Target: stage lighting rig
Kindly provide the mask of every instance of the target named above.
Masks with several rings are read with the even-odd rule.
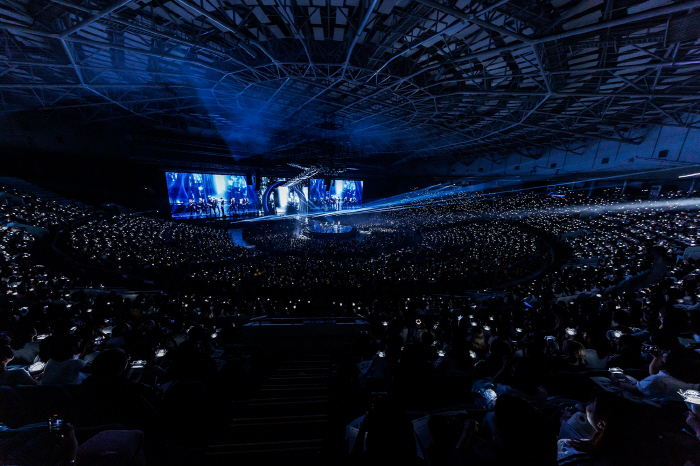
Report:
[[[290,187],[295,186],[311,178],[316,175],[321,171],[319,167],[314,166],[306,167],[292,163],[289,163],[290,166],[303,170],[300,174],[282,184],[281,187]]]
[[[306,167],[293,163],[288,163],[288,165],[302,170],[302,172],[293,178],[287,181],[280,186],[285,187],[290,187],[295,186],[318,175],[320,175],[325,178],[335,178],[340,174],[348,170],[356,170],[355,168],[345,167],[340,167],[334,164],[333,166],[323,165],[313,165]]]

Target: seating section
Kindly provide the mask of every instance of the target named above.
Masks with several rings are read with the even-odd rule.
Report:
[[[301,235],[295,220],[250,222],[241,236],[256,248],[240,247],[226,230],[141,216],[118,215],[70,201],[65,203],[28,193],[18,184],[5,188],[0,237],[0,337],[4,368],[0,375],[0,421],[13,433],[56,416],[74,425],[81,445],[98,432],[120,430],[144,432],[143,449],[149,464],[269,464],[287,461],[321,464],[372,464],[389,459],[414,464],[478,461],[496,465],[516,461],[509,452],[517,450],[529,465],[587,457],[586,461],[619,464],[622,452],[635,464],[655,464],[661,451],[672,451],[665,464],[692,464],[700,430],[698,414],[700,379],[700,264],[688,248],[700,243],[700,213],[674,204],[675,193],[658,205],[604,191],[593,196],[561,188],[555,196],[539,193],[455,195],[433,205],[407,200],[400,210],[351,214],[343,222],[361,232],[357,239],[324,242]],[[276,319],[279,326],[320,318],[342,325],[349,321],[362,329],[347,340],[279,341],[267,346],[241,338],[242,328]],[[141,277],[143,289],[131,290],[105,279],[117,272]],[[585,441],[595,435],[635,447],[609,451]],[[73,259],[70,268],[49,256],[51,243]],[[50,232],[44,239],[34,234],[34,226]]]

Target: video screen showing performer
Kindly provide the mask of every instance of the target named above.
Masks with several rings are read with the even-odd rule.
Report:
[[[329,190],[327,190],[323,179],[311,179],[309,191],[309,208],[318,211],[333,211],[353,209],[359,207],[362,203],[363,181],[351,180],[332,180],[331,185]]]
[[[284,179],[278,179],[271,183],[263,178],[263,183],[267,186],[273,185],[273,189],[265,190],[267,197],[267,213],[274,215],[288,215],[303,214],[307,213],[307,202],[308,188],[300,186],[283,186]]]
[[[172,218],[191,218],[241,216],[253,214],[259,210],[259,200],[254,185],[247,185],[245,176],[233,175],[205,174],[166,172],[166,179]]]

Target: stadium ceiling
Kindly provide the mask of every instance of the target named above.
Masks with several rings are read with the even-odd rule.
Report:
[[[0,111],[4,113],[33,112],[66,125],[119,119],[140,130],[157,129],[222,138],[235,156],[287,157],[296,151],[324,152],[329,146],[340,156],[383,165],[416,159],[468,161],[479,156],[493,157],[514,152],[535,158],[550,146],[575,151],[591,138],[639,144],[643,127],[657,123],[689,127],[700,106],[700,0],[449,0],[0,0]]]

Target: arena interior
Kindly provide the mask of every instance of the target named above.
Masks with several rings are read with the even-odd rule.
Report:
[[[0,0],[0,464],[21,466],[360,465],[457,466],[700,466],[700,0]]]

